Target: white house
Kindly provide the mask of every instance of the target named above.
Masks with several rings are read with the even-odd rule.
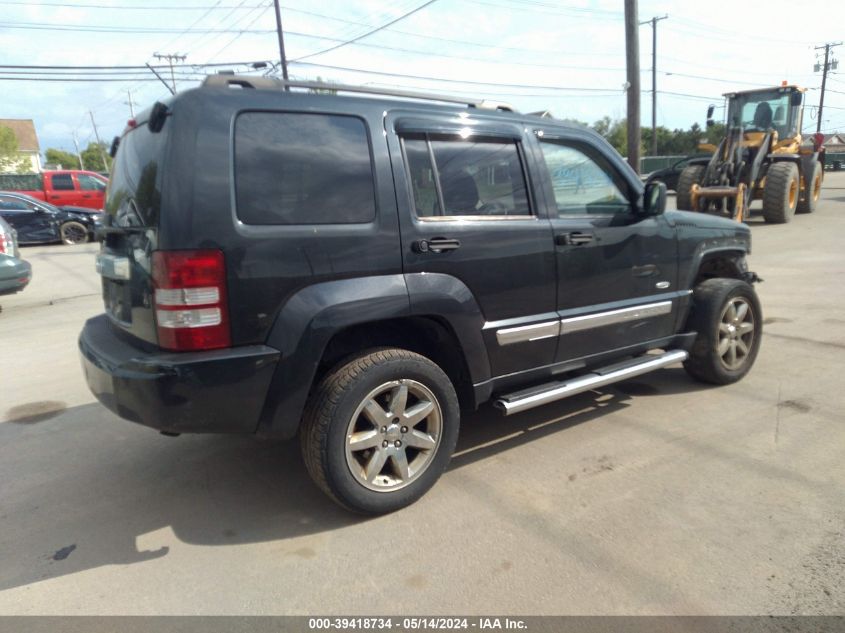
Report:
[[[0,127],[6,127],[12,130],[18,143],[18,154],[29,162],[29,166],[25,171],[39,173],[42,171],[42,167],[39,144],[34,124],[31,119],[0,119]]]

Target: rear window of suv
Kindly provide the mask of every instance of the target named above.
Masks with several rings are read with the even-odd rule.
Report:
[[[372,161],[367,131],[363,121],[351,116],[315,114],[268,112],[246,112],[238,116],[235,127],[235,179],[237,216],[245,224],[266,225],[366,223],[375,218],[375,199]]]

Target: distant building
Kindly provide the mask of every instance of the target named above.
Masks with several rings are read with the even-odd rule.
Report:
[[[17,140],[18,146],[18,152],[20,156],[28,161],[29,167],[25,171],[39,173],[42,171],[42,167],[39,144],[33,121],[30,119],[0,119],[0,127],[6,127],[12,130]]]
[[[827,153],[845,153],[845,134],[825,134],[824,137],[823,146]]]

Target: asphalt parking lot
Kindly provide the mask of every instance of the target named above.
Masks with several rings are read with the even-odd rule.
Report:
[[[102,310],[93,258],[97,245],[27,247],[22,254],[33,263],[34,279],[27,291],[0,301],[0,614],[842,614],[845,610],[845,299],[845,173],[829,173],[817,213],[780,226],[764,225],[759,215],[752,217],[754,248],[750,263],[765,281],[758,286],[765,317],[764,341],[756,366],[746,379],[729,387],[711,388],[692,382],[678,366],[507,419],[487,407],[464,419],[458,450],[446,475],[418,504],[392,515],[364,521],[335,507],[308,479],[295,443],[263,443],[250,438],[203,436],[167,437],[117,418],[93,400],[82,379],[75,342],[84,319]]]

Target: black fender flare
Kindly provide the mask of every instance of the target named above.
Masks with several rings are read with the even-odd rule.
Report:
[[[339,280],[320,283],[303,288],[290,297],[278,314],[266,341],[267,345],[280,351],[281,357],[271,380],[256,433],[259,437],[285,439],[295,437],[305,405],[326,346],[335,334],[351,326],[405,317],[434,315],[446,321],[462,346],[471,380],[475,383],[489,379],[489,363],[481,334],[483,316],[470,290],[457,279],[448,275],[420,273],[405,275],[399,274]]]

